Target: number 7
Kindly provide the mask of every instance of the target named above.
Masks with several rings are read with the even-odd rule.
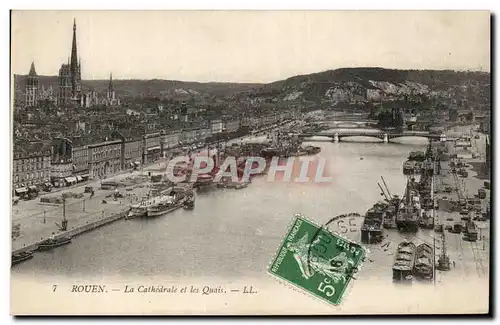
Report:
[[[53,292],[55,292],[57,287],[57,285],[53,285]]]

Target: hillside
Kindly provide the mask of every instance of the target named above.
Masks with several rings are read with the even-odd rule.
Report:
[[[490,74],[481,72],[460,72],[448,70],[398,70],[378,68],[345,68],[317,73],[297,76],[284,80],[271,83],[250,91],[249,96],[255,100],[268,102],[293,101],[300,100],[329,103],[348,102],[356,101],[360,102],[408,100],[417,98],[421,100],[434,99],[449,100],[449,102],[460,102],[464,100],[479,106],[489,105],[490,99]]]
[[[343,103],[392,102],[415,102],[420,104],[426,102],[431,106],[438,102],[445,106],[452,105],[477,109],[489,109],[491,96],[490,73],[478,72],[462,72],[447,70],[400,70],[377,68],[343,68],[310,74],[295,76],[288,79],[266,84],[210,83],[206,83],[160,80],[113,80],[114,87],[118,97],[125,98],[156,97],[163,98],[190,98],[195,100],[210,97],[215,97],[226,102],[248,101],[255,105],[268,103],[273,105],[278,104],[286,105],[291,102],[312,102],[330,107]],[[109,80],[83,80],[83,90],[94,89],[104,94]],[[40,76],[40,83],[46,88],[51,85],[57,90],[57,76]],[[22,95],[26,77],[15,75],[16,96]]]
[[[213,96],[228,96],[260,86],[260,84],[228,83],[218,83],[212,82],[208,83],[190,82],[152,79],[154,80],[136,80],[113,80],[113,84],[115,91],[119,97],[123,98],[152,97],[166,97],[171,98],[196,96],[194,97]],[[82,80],[82,88],[86,91],[93,89],[100,93],[105,93],[110,80]],[[16,96],[23,96],[26,80],[26,75],[14,75],[14,81]],[[51,85],[55,91],[57,88],[57,76],[39,76],[40,83],[40,87],[43,85],[47,90]]]

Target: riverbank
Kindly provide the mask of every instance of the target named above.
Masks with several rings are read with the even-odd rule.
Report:
[[[268,182],[266,177],[255,177],[250,186],[242,190],[215,190],[196,197],[196,209],[176,211],[165,217],[142,220],[118,221],[75,238],[73,243],[50,252],[35,254],[34,258],[12,268],[12,278],[22,284],[31,279],[43,279],[43,283],[74,284],[75,278],[84,281],[90,276],[97,280],[91,283],[103,283],[112,288],[122,288],[118,279],[123,277],[123,284],[129,284],[135,280],[145,285],[166,283],[181,287],[198,283],[202,285],[223,285],[230,282],[229,290],[236,283],[254,287],[259,293],[253,296],[242,296],[241,305],[251,309],[264,298],[283,293],[287,301],[299,301],[307,306],[321,306],[313,299],[279,284],[269,277],[266,271],[289,226],[294,214],[299,213],[324,225],[336,216],[352,212],[363,214],[381,198],[377,184],[383,176],[392,194],[403,194],[406,178],[402,173],[402,164],[411,151],[425,150],[426,142],[422,139],[411,139],[419,144],[349,143],[320,143],[321,155],[326,161],[326,168],[332,172],[332,182],[328,184],[285,182]],[[436,285],[414,281],[411,286],[402,286],[392,283],[391,272],[396,245],[410,236],[394,230],[386,232],[391,245],[387,248],[369,244],[370,254],[348,292],[349,297],[339,308],[339,312],[355,312],[362,305],[364,311],[375,313],[395,309],[404,312],[445,312],[438,302],[446,301],[446,310],[479,310],[487,304],[488,279],[477,271],[470,243],[460,241],[460,235],[447,235],[449,257],[457,263],[456,268],[438,275]],[[340,232],[347,229],[343,236],[360,242],[360,218],[340,225],[331,224],[331,229]],[[14,291],[18,301],[34,301],[26,287],[16,287]],[[130,310],[138,310],[137,305],[146,306],[153,297],[143,296],[130,299]],[[431,244],[433,237],[440,238],[433,230],[422,229],[415,235]],[[381,289],[389,299],[375,299],[369,294]],[[460,283],[466,283],[467,299],[456,294],[464,288]],[[164,297],[162,303],[171,298],[175,309],[175,301],[184,298],[177,296]],[[479,255],[484,257],[484,267],[488,266],[487,255]],[[213,296],[206,296],[206,302],[214,302]],[[473,295],[472,303],[465,304]],[[89,300],[96,301],[94,294]]]
[[[130,205],[136,202],[148,192],[151,185],[146,176],[157,173],[158,171],[165,172],[167,158],[162,158],[158,161],[144,166],[139,170],[122,170],[101,180],[91,180],[68,187],[58,188],[51,192],[44,192],[35,199],[26,201],[22,200],[12,207],[12,224],[20,224],[20,235],[12,241],[12,254],[31,249],[41,242],[52,236],[63,236],[57,224],[61,224],[63,214],[68,223],[68,228],[76,233],[83,229],[91,230],[106,224],[103,220],[119,220],[115,216],[123,213],[128,210]],[[113,194],[113,190],[101,190],[100,185],[104,182],[123,182],[129,179],[138,179],[142,177],[146,177],[140,181],[135,182],[129,186],[125,186],[119,189],[124,192],[124,198],[116,200],[108,199],[109,196]],[[278,124],[269,126],[254,132],[228,140],[228,143],[240,141],[248,138],[257,136],[278,128],[285,127],[293,121],[285,121]],[[82,198],[75,198],[67,199],[64,207],[60,204],[49,204],[40,202],[40,197],[61,196],[69,193],[82,194]],[[90,194],[84,192],[87,186],[93,187],[95,192],[94,196],[90,198]]]

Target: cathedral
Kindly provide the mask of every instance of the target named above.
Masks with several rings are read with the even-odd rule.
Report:
[[[76,21],[74,21],[73,30],[73,34],[71,56],[67,64],[62,64],[62,65],[59,71],[58,80],[58,91],[57,104],[60,106],[80,106],[82,102],[81,75],[81,65],[78,60],[76,38]]]
[[[39,83],[39,79],[36,73],[34,63],[31,64],[30,70],[27,79],[25,90],[25,102],[26,106],[36,106],[38,101],[44,99],[56,101],[59,107],[83,107],[87,108],[99,105],[110,106],[119,106],[120,102],[115,93],[112,76],[111,74],[105,96],[100,98],[97,91],[91,90],[84,93],[82,89],[81,70],[81,62],[78,58],[76,35],[76,20],[74,20],[71,53],[67,63],[62,64],[58,75],[56,92],[54,93],[51,85],[47,90],[42,86],[42,90],[40,93]]]

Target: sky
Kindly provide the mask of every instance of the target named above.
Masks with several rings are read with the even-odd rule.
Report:
[[[401,69],[441,69],[490,71],[490,13],[483,11],[182,11],[13,11],[11,25],[11,69],[13,74],[27,74],[33,60],[39,75],[56,75],[62,63],[67,62],[71,49],[73,19],[76,18],[78,54],[82,62],[82,79],[108,79],[111,72],[114,79],[162,79],[207,82],[270,82],[301,74],[305,74],[346,67],[379,67]]]

